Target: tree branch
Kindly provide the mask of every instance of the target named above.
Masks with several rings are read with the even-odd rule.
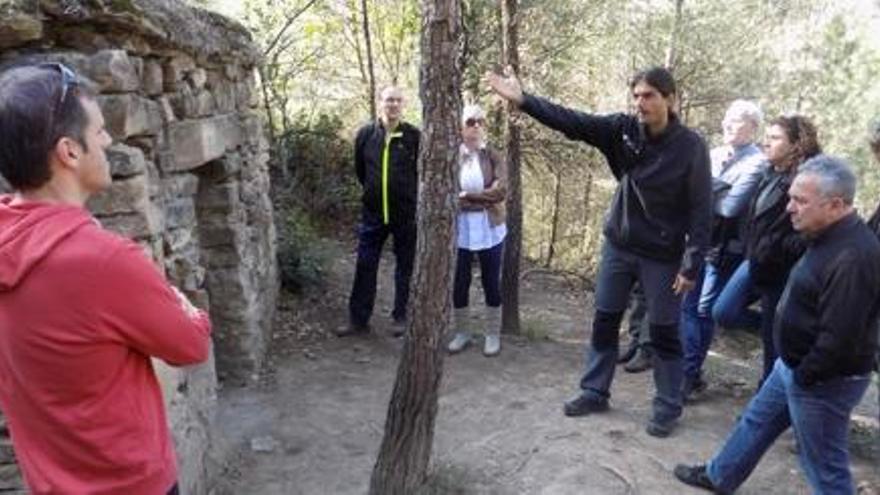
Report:
[[[313,5],[318,2],[315,0],[309,0],[308,3],[286,20],[285,24],[279,31],[273,39],[263,51],[263,57],[267,56],[275,47],[285,33],[299,17],[309,9]]]

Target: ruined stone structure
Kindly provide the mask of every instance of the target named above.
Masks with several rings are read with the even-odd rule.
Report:
[[[216,14],[190,7],[177,0],[23,0],[0,3],[0,64],[22,59],[63,62],[95,83],[109,132],[115,141],[108,154],[114,180],[113,188],[91,201],[88,207],[105,226],[138,241],[154,258],[170,279],[200,306],[209,309],[214,327],[214,361],[188,369],[174,369],[157,362],[181,465],[181,494],[207,493],[207,460],[213,446],[210,427],[216,401],[217,377],[236,382],[247,381],[257,372],[266,348],[278,290],[271,202],[269,198],[268,151],[257,112],[254,71],[260,55],[245,28]],[[17,485],[7,433],[0,442],[0,491]],[[131,303],[137,305],[137,293],[131,293]]]

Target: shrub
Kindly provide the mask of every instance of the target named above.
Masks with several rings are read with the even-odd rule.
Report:
[[[272,150],[272,194],[278,240],[278,258],[282,287],[292,291],[299,291],[306,287],[320,283],[329,260],[327,244],[320,233],[330,231],[334,236],[349,230],[343,226],[352,224],[358,209],[358,187],[352,164],[352,144],[340,137],[342,123],[337,117],[322,115],[312,123],[296,127],[278,138]]]

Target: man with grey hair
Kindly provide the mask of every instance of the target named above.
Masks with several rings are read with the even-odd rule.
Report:
[[[708,464],[694,466],[678,465],[674,474],[685,483],[721,493],[732,493],[745,481],[764,453],[789,426],[793,426],[798,445],[802,468],[813,493],[832,494],[855,493],[849,466],[847,435],[850,415],[868,387],[878,338],[876,325],[880,309],[880,241],[859,217],[852,206],[857,181],[850,168],[841,160],[820,154],[802,165],[789,191],[788,209],[793,226],[808,242],[807,250],[792,270],[776,311],[773,336],[779,355],[771,372],[740,418],[724,445]]]
[[[712,150],[711,157],[713,185],[713,217],[711,241],[702,273],[698,276],[695,288],[687,294],[682,303],[680,324],[684,350],[684,378],[682,394],[685,400],[692,400],[707,387],[701,371],[713,338],[715,324],[712,318],[712,309],[723,288],[744,256],[744,247],[739,235],[744,217],[764,170],[765,157],[754,141],[763,117],[760,109],[753,101],[735,100],[729,107],[722,122],[723,134],[723,145]]]

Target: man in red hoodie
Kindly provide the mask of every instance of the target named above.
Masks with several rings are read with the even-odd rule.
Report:
[[[97,495],[102,494],[163,495],[177,493],[177,465],[160,389],[150,358],[159,358],[174,366],[204,362],[210,348],[210,323],[206,314],[193,307],[180,292],[170,286],[138,245],[101,228],[84,206],[89,197],[111,185],[111,178],[105,152],[111,141],[93,91],[63,64],[16,67],[0,74],[0,172],[16,192],[0,197],[0,407],[7,418],[15,452],[31,494]]]

